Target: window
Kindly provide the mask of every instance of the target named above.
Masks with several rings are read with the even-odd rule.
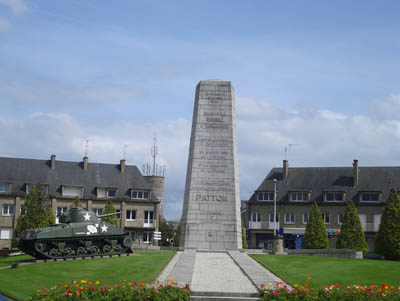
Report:
[[[11,228],[2,228],[0,231],[0,239],[8,239],[8,240],[12,239],[13,235],[13,229]]]
[[[308,201],[309,199],[309,193],[307,192],[291,192],[291,201]]]
[[[330,217],[329,213],[322,213],[322,217],[324,221],[325,224],[329,224],[330,222]]]
[[[113,198],[117,196],[117,189],[113,188],[109,189],[107,189],[107,197],[109,198]]]
[[[374,217],[374,232],[378,232],[380,223],[381,223],[381,214],[375,214]]]
[[[339,213],[338,216],[338,225],[342,225],[343,221],[344,215],[343,213]]]
[[[92,211],[97,215],[95,216],[99,216],[103,214],[103,208],[93,208]]]
[[[11,184],[9,183],[0,183],[0,193],[10,193],[11,191]]]
[[[309,217],[309,213],[303,213],[303,224],[307,224],[308,222]]]
[[[152,234],[154,233],[150,232],[143,232],[143,243],[151,243],[152,241],[152,237],[153,235]]]
[[[136,240],[136,232],[134,231],[128,231],[128,233],[134,243]]]
[[[129,220],[135,220],[136,218],[136,210],[126,210],[126,219]]]
[[[67,212],[68,208],[69,207],[57,207],[56,222],[56,224],[59,224],[59,217],[63,214]]]
[[[154,212],[152,211],[144,211],[144,223],[147,224],[151,224],[155,221],[153,219]]]
[[[258,212],[252,212],[251,221],[254,222],[261,222],[261,214]]]
[[[31,183],[26,183],[26,194],[29,194],[32,188],[33,187],[35,186]]]
[[[285,223],[288,224],[294,224],[295,222],[295,213],[285,213]]]
[[[326,192],[325,195],[325,200],[328,202],[339,202],[343,201],[343,192]]]
[[[98,187],[97,190],[97,197],[100,198],[115,198],[117,195],[117,189],[115,188],[102,188]]]
[[[379,200],[379,193],[377,192],[370,192],[366,193],[361,193],[361,201],[366,202],[378,202]]]
[[[275,221],[274,220],[273,216],[275,214],[272,212],[270,213],[269,214],[269,221],[271,222]],[[276,222],[279,222],[279,214],[277,211],[276,216]]]
[[[259,192],[258,195],[258,200],[261,201],[273,201],[274,199],[274,192]]]
[[[149,192],[147,191],[132,191],[132,198],[135,199],[149,199]]]
[[[14,214],[15,205],[13,204],[3,204],[3,208],[2,213],[3,216],[13,216]]]
[[[83,187],[79,186],[71,186],[63,185],[62,190],[62,195],[65,196],[78,197],[82,197]]]

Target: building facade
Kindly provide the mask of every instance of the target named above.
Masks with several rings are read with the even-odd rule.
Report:
[[[56,216],[66,211],[72,205],[72,200],[79,198],[82,207],[94,211],[97,215],[101,215],[108,200],[112,201],[117,211],[121,212],[118,225],[130,234],[135,244],[153,244],[153,232],[157,230],[160,217],[162,213],[162,205],[164,190],[164,177],[158,176],[143,176],[137,167],[125,164],[125,160],[121,160],[119,164],[88,163],[88,158],[84,157],[82,162],[56,161],[56,156],[52,155],[50,160],[41,160],[0,157],[0,249],[10,248],[14,230],[24,202],[24,198],[35,185],[43,185],[47,190],[52,206],[52,211]]]
[[[274,232],[283,235],[285,248],[291,249],[300,248],[308,219],[309,212],[314,201],[318,204],[327,229],[331,247],[335,248],[338,235],[340,231],[346,205],[349,200],[353,201],[357,209],[370,251],[374,251],[374,240],[379,227],[383,207],[392,187],[399,190],[400,184],[400,167],[358,167],[358,160],[354,160],[353,167],[328,167],[288,168],[288,162],[284,159],[282,168],[273,168],[247,202],[246,212],[248,221],[247,226],[249,248],[260,248],[271,249]],[[276,218],[274,222],[274,200],[276,196]]]

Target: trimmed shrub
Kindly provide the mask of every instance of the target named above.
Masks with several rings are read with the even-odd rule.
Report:
[[[101,217],[102,221],[110,223],[117,227],[118,227],[119,215],[110,215],[112,216],[107,216],[102,218]],[[104,210],[104,214],[115,213],[116,211],[114,206],[111,200],[108,200],[106,205],[105,206]]]
[[[354,249],[358,251],[368,252],[368,245],[365,239],[365,235],[359,218],[357,210],[352,201],[350,200],[347,204],[344,215],[340,233],[336,244],[336,248],[341,249]]]
[[[317,203],[314,203],[311,208],[309,215],[309,217],[304,236],[302,246],[305,249],[322,249],[329,248],[329,240],[326,228],[320,211]]]
[[[375,252],[383,256],[387,259],[400,260],[400,200],[396,190],[393,187],[390,192],[389,196],[387,200],[381,217],[381,221],[375,242]]]

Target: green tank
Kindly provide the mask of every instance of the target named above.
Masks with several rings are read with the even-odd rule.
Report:
[[[59,216],[59,224],[44,228],[33,229],[22,232],[19,241],[19,246],[21,250],[33,256],[38,259],[58,259],[78,257],[86,257],[100,255],[106,255],[128,253],[132,253],[131,247],[132,241],[129,235],[120,229],[109,223],[100,220],[103,217],[121,213],[114,213],[97,216],[94,211],[89,211],[79,207],[73,207],[63,214]]]

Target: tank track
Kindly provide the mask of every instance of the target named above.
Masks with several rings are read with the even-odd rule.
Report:
[[[20,246],[22,250],[38,259],[62,259],[78,257],[89,257],[101,255],[110,255],[117,254],[132,253],[130,246],[132,242],[130,237],[127,235],[113,235],[109,236],[86,237],[88,236],[65,238],[58,238],[36,239],[23,242]]]

